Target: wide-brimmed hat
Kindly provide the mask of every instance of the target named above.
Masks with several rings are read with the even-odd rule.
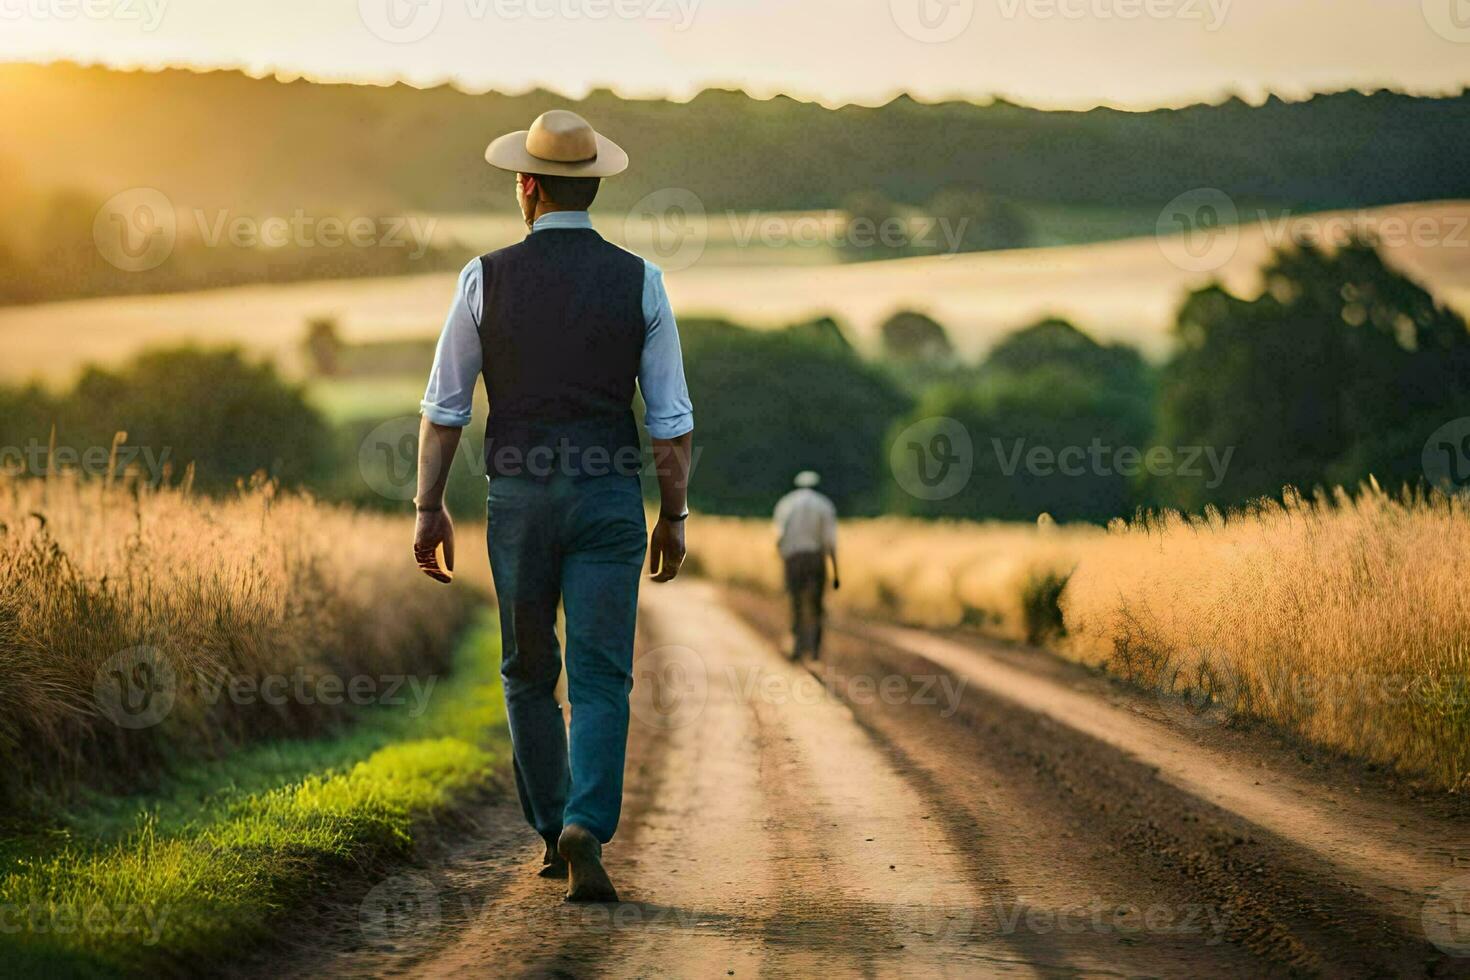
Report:
[[[491,142],[485,152],[486,161],[499,169],[521,173],[573,177],[610,177],[622,172],[628,167],[628,155],[616,143],[596,132],[582,116],[567,110],[551,110],[539,116],[528,129],[504,135]]]

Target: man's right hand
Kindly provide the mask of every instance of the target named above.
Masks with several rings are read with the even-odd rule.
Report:
[[[672,521],[659,518],[651,537],[649,551],[649,568],[653,582],[664,582],[672,580],[677,576],[685,558],[685,546],[684,521]]]
[[[454,530],[452,520],[447,510],[441,507],[435,510],[419,510],[417,514],[413,551],[416,563],[422,572],[438,582],[447,583],[452,581],[454,565]],[[442,544],[444,555],[442,568],[437,552]]]

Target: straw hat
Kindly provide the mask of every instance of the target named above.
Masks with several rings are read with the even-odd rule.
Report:
[[[528,129],[504,135],[494,140],[486,149],[485,158],[494,167],[513,172],[564,177],[610,177],[622,172],[628,167],[628,156],[621,147],[596,131],[582,116],[567,110],[551,110],[539,116]]]

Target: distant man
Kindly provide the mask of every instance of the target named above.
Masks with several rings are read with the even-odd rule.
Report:
[[[833,589],[840,588],[836,551],[837,514],[833,502],[814,488],[821,482],[818,473],[804,470],[795,477],[795,488],[778,502],[774,515],[778,536],[778,550],[785,566],[785,583],[792,602],[793,660],[808,656],[815,660],[820,654],[827,561],[831,561]]]
[[[653,582],[674,579],[685,557],[686,494],[693,421],[675,323],[658,268],[600,238],[587,215],[601,180],[626,169],[626,153],[574,113],[555,109],[538,117],[529,129],[497,138],[485,152],[490,165],[515,174],[516,197],[530,233],[521,242],[471,261],[464,269],[438,346],[422,409],[414,554],[419,567],[435,581],[450,582],[454,559],[453,525],[444,505],[445,483],[462,428],[469,423],[476,378],[483,376],[490,406],[485,445],[488,491],[488,545],[502,630],[502,668],[516,784],[526,819],[545,840],[541,875],[569,878],[568,901],[617,901],[617,894],[601,862],[602,846],[613,838],[621,811],[637,596],[645,545],[639,433],[631,408],[636,386],[642,393],[661,495],[660,516],[647,547]],[[559,601],[565,610],[570,742],[556,694],[563,660],[555,628]]]

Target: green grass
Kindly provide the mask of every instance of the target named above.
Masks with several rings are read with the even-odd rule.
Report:
[[[6,975],[103,976],[134,972],[190,972],[268,937],[291,910],[330,890],[334,880],[408,854],[425,822],[445,813],[486,782],[508,754],[498,672],[498,630],[492,620],[472,628],[457,654],[455,674],[435,686],[426,710],[415,716],[408,705],[376,709],[339,737],[256,746],[218,762],[187,767],[143,796],[86,798],[55,816],[54,825],[9,839],[0,884],[0,962]]]
[[[401,375],[315,379],[308,384],[306,392],[308,402],[332,422],[337,423],[365,419],[386,419],[401,415],[417,415],[431,363],[426,359],[415,372]]]

